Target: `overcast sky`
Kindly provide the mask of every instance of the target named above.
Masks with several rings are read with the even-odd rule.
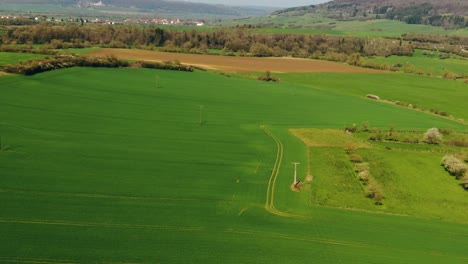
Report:
[[[316,4],[326,2],[329,0],[184,0],[187,2],[196,2],[216,4],[222,4],[240,6],[247,6],[245,5],[254,6],[260,6],[283,7],[289,7],[302,6]]]

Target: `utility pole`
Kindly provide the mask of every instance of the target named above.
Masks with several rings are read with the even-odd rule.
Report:
[[[202,116],[204,106],[202,105],[200,105],[200,110],[199,121],[200,127],[202,124],[203,119]]]
[[[298,183],[297,182],[297,165],[301,163],[295,162],[291,163],[293,164],[295,168],[294,173],[294,184]]]
[[[156,75],[155,78],[156,89],[160,88],[159,87],[159,75]]]

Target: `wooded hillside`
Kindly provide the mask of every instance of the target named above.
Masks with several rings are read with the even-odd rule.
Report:
[[[309,13],[324,13],[327,17],[343,20],[383,19],[399,20],[411,24],[423,24],[443,27],[447,29],[455,29],[468,27],[468,1],[464,0],[414,0],[410,1],[396,0],[389,0],[385,1],[379,0],[336,0],[319,5],[315,5],[291,8],[280,10],[273,13],[275,15],[289,15],[300,16]]]

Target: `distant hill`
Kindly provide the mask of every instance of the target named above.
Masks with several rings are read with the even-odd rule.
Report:
[[[399,20],[411,24],[424,24],[443,27],[447,29],[463,28],[468,27],[468,0],[371,0],[336,0],[319,5],[315,5],[296,7],[279,10],[274,12],[273,15],[301,16],[307,13],[322,13],[331,18],[342,20],[351,20],[378,19],[383,18],[388,19]]]
[[[250,16],[265,15],[274,10],[273,8],[249,7],[237,7],[221,5],[196,3],[180,1],[152,0],[134,0],[130,1],[126,0],[0,0],[0,4],[46,4],[66,6],[75,6],[80,8],[101,7],[113,7],[135,9],[142,9],[149,12],[151,11],[163,13],[179,13],[202,14],[208,14],[221,17],[233,17]]]

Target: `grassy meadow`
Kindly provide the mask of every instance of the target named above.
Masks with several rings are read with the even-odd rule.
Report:
[[[241,19],[228,20],[215,23],[218,26],[256,25],[261,27],[252,30],[256,32],[269,33],[292,33],[315,34],[344,35],[368,36],[379,37],[398,37],[406,33],[434,34],[449,35],[455,35],[468,36],[468,29],[446,30],[441,27],[436,27],[425,25],[408,24],[399,21],[383,19],[360,21],[341,21],[329,18],[320,14],[313,13],[299,16],[273,15],[261,17],[256,17]]]
[[[433,202],[442,200],[458,215],[463,215],[467,201],[467,193],[453,185],[452,178],[442,172],[432,173],[442,178],[427,181],[413,190],[422,196],[414,197],[407,195],[412,179],[403,178],[410,162],[399,164],[406,156],[378,149],[375,154],[366,148],[358,150],[369,162],[387,165],[396,176],[375,171],[375,177],[388,184],[388,191],[397,194],[380,209],[360,194],[359,183],[354,179],[347,179],[341,168],[347,166],[342,149],[312,148],[312,173],[317,176],[313,183],[325,187],[315,193],[290,191],[293,169],[291,162],[300,161],[299,175],[306,175],[307,149],[303,142],[289,132],[289,128],[341,128],[345,125],[367,121],[374,127],[424,130],[434,126],[466,132],[467,126],[444,118],[361,98],[377,88],[380,96],[407,97],[416,102],[430,96],[427,106],[442,106],[442,95],[451,94],[454,100],[444,109],[455,116],[466,117],[466,88],[457,82],[402,74],[283,74],[281,83],[266,83],[246,78],[228,77],[212,72],[182,72],[127,68],[115,69],[71,68],[28,77],[11,75],[0,77],[0,134],[1,138],[0,171],[0,263],[220,263],[334,263],[467,263],[468,227],[466,220],[443,215],[443,208],[431,215]],[[409,171],[417,181],[425,180],[423,168],[440,170],[438,154],[429,153],[417,159],[418,165]],[[280,167],[273,194],[276,208],[285,214],[276,216],[265,210],[265,200],[275,164]],[[278,138],[283,148],[282,159],[278,159],[277,143],[260,128],[263,124]],[[440,191],[428,206],[421,206],[434,187]],[[339,181],[319,177],[328,173]],[[445,190],[455,191],[445,197]]]
[[[41,59],[47,57],[47,55],[38,54],[22,53],[4,52],[0,52],[0,66],[11,64],[16,64],[20,62],[24,62],[30,60]]]
[[[366,58],[366,60],[377,63],[382,64],[382,63],[387,64],[394,65],[398,64],[403,65],[400,70],[405,71],[405,64],[409,64],[411,68],[412,67],[417,70],[421,70],[423,73],[428,74],[430,73],[435,76],[442,76],[445,70],[449,71],[461,76],[468,75],[468,59],[459,57],[453,54],[451,58],[441,59],[440,57],[440,53],[435,51],[431,51],[415,50],[413,56],[396,56],[382,57]]]

